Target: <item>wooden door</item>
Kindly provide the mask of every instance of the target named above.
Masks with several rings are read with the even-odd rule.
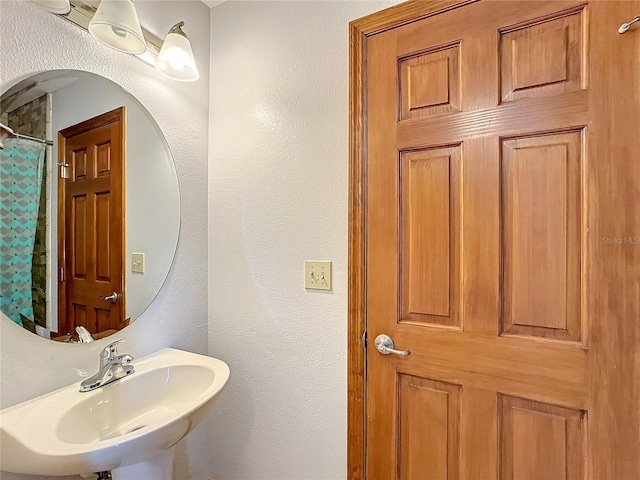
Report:
[[[365,66],[363,140],[365,189],[367,361],[366,406],[366,466],[368,479],[606,479],[640,479],[640,170],[637,151],[640,120],[640,27],[620,35],[617,28],[640,13],[640,1],[614,2],[481,1],[459,3],[439,1],[411,2],[358,22],[368,32],[356,61]],[[374,346],[376,336],[387,333],[408,356],[382,355]]]
[[[124,216],[125,107],[117,109],[61,131],[59,135],[60,156],[67,165],[67,178],[59,179],[59,265],[64,267],[60,273],[59,334],[75,333],[75,326],[83,325],[93,334],[124,327],[125,313],[124,288],[125,259]]]

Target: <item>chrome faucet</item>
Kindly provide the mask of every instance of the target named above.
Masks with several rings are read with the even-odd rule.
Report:
[[[104,348],[100,354],[100,364],[99,371],[91,377],[81,382],[80,388],[80,392],[88,392],[106,385],[133,373],[134,373],[134,366],[130,364],[134,358],[129,354],[124,354],[118,355],[118,344],[124,341],[123,338],[111,343]]]

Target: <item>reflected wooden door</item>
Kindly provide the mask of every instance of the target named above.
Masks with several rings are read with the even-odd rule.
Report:
[[[59,265],[64,267],[60,273],[59,334],[75,333],[75,326],[83,325],[93,334],[113,329],[122,329],[125,316],[124,281],[125,264],[124,214],[125,108],[122,107],[61,131],[59,135],[60,156],[66,164],[67,178],[59,179]]]
[[[447,1],[413,2],[407,5],[419,18],[389,30],[390,15],[378,17],[383,31],[366,39],[367,248],[366,267],[368,333],[366,454],[367,478],[374,479],[640,479],[640,248],[633,239],[640,236],[640,172],[636,153],[640,108],[640,28],[618,35],[617,27],[640,13],[640,0],[624,2],[484,1],[459,5]],[[410,356],[382,355],[373,345],[378,334],[391,336],[397,349],[411,351]]]

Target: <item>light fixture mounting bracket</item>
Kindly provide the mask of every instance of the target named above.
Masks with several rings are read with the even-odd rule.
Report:
[[[186,33],[182,30],[182,28],[185,24],[185,22],[184,21],[180,21],[180,22],[173,26],[168,33],[177,34],[187,38],[187,37]]]
[[[70,22],[88,33],[88,26],[94,15],[100,2],[96,0],[70,0],[71,10],[66,14],[53,14]],[[162,40],[142,27],[143,34],[147,48],[145,52],[141,54],[133,56],[152,66],[156,65],[154,64],[162,45]]]

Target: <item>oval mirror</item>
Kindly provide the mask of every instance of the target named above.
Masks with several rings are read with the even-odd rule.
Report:
[[[61,341],[87,341],[114,333],[136,319],[151,303],[163,284],[173,261],[180,228],[180,202],[177,175],[169,148],[158,126],[142,104],[112,81],[91,73],[72,70],[42,72],[16,84],[2,95],[0,101],[0,196],[0,315],[43,337]]]

